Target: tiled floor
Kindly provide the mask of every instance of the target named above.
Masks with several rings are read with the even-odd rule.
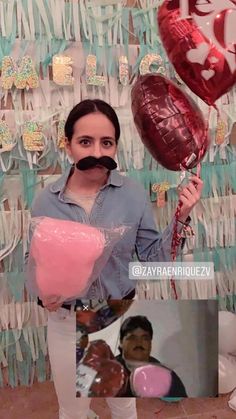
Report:
[[[58,407],[53,385],[51,382],[40,383],[34,384],[32,388],[20,387],[16,389],[7,388],[5,389],[0,389],[0,419],[58,419]],[[236,419],[236,413],[229,408],[227,404],[229,395],[213,399],[189,399],[176,403],[166,403],[159,400],[149,399],[137,399],[138,419],[165,419],[169,418],[182,419]],[[100,419],[111,419],[111,417],[105,399],[94,399],[92,403],[92,408],[99,415]]]

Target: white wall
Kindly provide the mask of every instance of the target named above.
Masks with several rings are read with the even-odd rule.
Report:
[[[115,356],[119,353],[118,349],[119,341],[119,331],[121,322],[127,317],[135,315],[146,315],[151,322],[154,332],[153,342],[151,355],[157,358],[166,365],[175,370],[182,380],[186,388],[189,397],[205,397],[217,394],[218,383],[217,385],[218,354],[218,308],[216,302],[212,301],[197,300],[161,301],[151,300],[153,301],[135,300],[123,317],[101,331],[90,335],[90,341],[97,339],[104,339],[110,346]]]

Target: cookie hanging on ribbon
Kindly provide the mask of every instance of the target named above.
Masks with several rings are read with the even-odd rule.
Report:
[[[228,130],[226,118],[225,119],[222,115],[221,118],[219,115],[217,123],[216,132],[215,143],[218,145],[220,145],[224,143],[227,133]]]
[[[2,87],[6,90],[11,89],[14,84],[17,89],[24,89],[28,90],[31,88],[33,89],[39,87],[39,79],[32,60],[31,56],[25,56],[20,60],[16,63],[11,56],[4,56],[2,62]]]
[[[123,86],[127,86],[129,82],[129,71],[128,60],[126,56],[121,56],[119,59],[119,77],[120,81]]]
[[[55,55],[53,58],[52,71],[53,69],[53,81],[57,84],[65,86],[70,86],[74,84],[74,78],[72,75],[72,67],[73,62],[71,58],[72,57],[60,55]]]
[[[58,120],[58,125],[57,142],[57,147],[61,150],[65,148],[65,140],[66,140],[64,128],[65,126],[65,120],[60,120],[59,122]]]
[[[90,54],[87,56],[86,65],[86,81],[88,85],[101,86],[105,86],[105,77],[103,76],[98,76],[96,73],[97,64],[97,60],[95,55]]]
[[[43,133],[42,130],[43,128],[41,124],[37,122],[33,121],[28,121],[24,123],[23,134],[23,144],[26,151],[43,151],[44,149]]]
[[[163,208],[166,204],[166,193],[170,188],[170,184],[166,181],[163,182],[159,184],[156,183],[152,185],[152,192],[156,193],[157,195],[157,199],[156,201],[157,207]]]
[[[0,153],[8,151],[11,151],[14,146],[14,142],[9,128],[6,122],[2,120],[0,120]]]
[[[157,70],[156,70],[153,72],[164,74],[166,73],[165,69],[163,66],[163,61],[161,56],[157,54],[151,53],[153,54],[146,54],[142,59],[139,66],[139,71],[141,75],[144,75],[152,72],[151,70],[151,66],[157,66]]]

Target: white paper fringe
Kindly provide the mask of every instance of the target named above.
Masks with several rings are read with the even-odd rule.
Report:
[[[178,299],[184,300],[189,299],[215,299],[218,295],[224,297],[227,295],[236,295],[236,283],[235,279],[236,275],[236,270],[229,272],[216,272],[214,280],[208,280],[192,279],[188,281],[184,280],[175,281]],[[161,281],[137,281],[136,287],[137,297],[139,299],[145,299],[149,300],[158,299],[158,300],[163,299],[165,300],[173,298],[170,281],[166,280]]]

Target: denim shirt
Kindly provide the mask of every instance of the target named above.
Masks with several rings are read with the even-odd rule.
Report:
[[[83,298],[87,299],[104,298],[122,299],[135,288],[135,281],[129,279],[128,272],[129,262],[134,261],[135,254],[139,261],[157,262],[162,261],[171,261],[171,244],[174,219],[161,234],[157,231],[149,196],[141,184],[130,178],[119,174],[116,170],[110,172],[107,183],[99,189],[89,217],[84,209],[64,195],[64,191],[71,172],[71,166],[57,181],[44,188],[37,196],[34,201],[31,213],[32,217],[39,217],[44,216],[59,219],[75,221],[105,228],[118,227],[122,225],[131,227],[114,247],[110,256],[98,279],[94,281]],[[178,233],[182,228],[182,224],[178,224]]]

